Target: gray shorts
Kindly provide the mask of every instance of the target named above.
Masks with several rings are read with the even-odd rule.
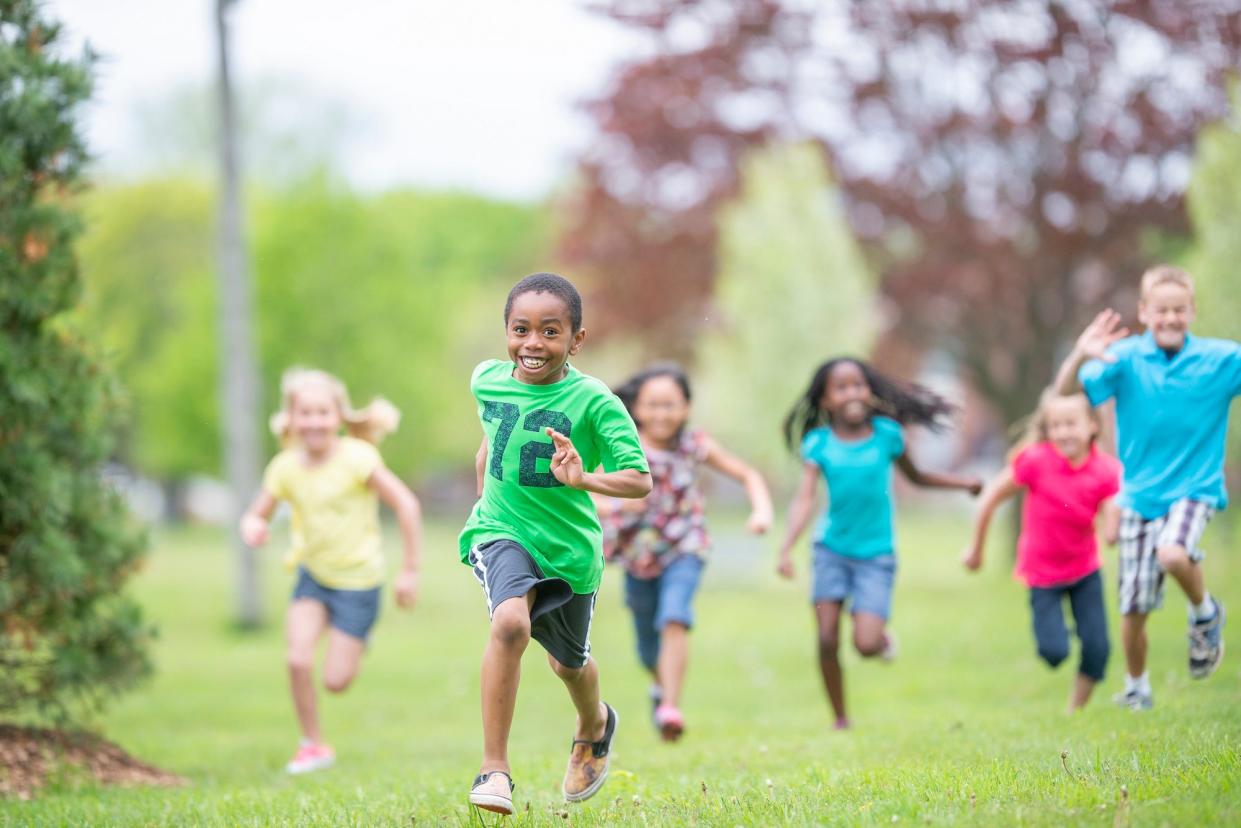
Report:
[[[575,594],[567,581],[559,578],[547,578],[528,551],[516,541],[501,539],[480,544],[470,551],[468,560],[486,596],[489,615],[494,616],[495,608],[508,599],[525,596],[532,588],[537,592],[530,611],[532,636],[557,661],[564,666],[578,668],[586,665],[590,656],[589,636],[597,594]]]
[[[1214,512],[1213,507],[1200,501],[1184,499],[1175,502],[1164,516],[1148,519],[1133,510],[1123,509],[1118,539],[1119,553],[1119,607],[1121,614],[1146,614],[1162,606],[1164,589],[1164,571],[1158,560],[1157,549],[1171,546],[1180,546],[1186,549],[1191,561],[1200,562],[1205,556],[1199,545],[1203,533]]]

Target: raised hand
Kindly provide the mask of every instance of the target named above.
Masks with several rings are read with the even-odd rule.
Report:
[[[771,526],[773,521],[772,515],[767,511],[753,510],[747,521],[746,526],[747,530],[753,534],[760,535],[766,533]]]
[[[1115,358],[1107,354],[1107,347],[1129,335],[1129,330],[1121,325],[1122,319],[1120,314],[1109,308],[1099,313],[1078,338],[1075,346],[1077,351],[1085,357],[1110,362]]]
[[[568,437],[548,426],[544,431],[551,437],[556,450],[551,459],[550,470],[554,477],[563,484],[571,488],[583,489],[583,481],[585,474],[581,457]]]

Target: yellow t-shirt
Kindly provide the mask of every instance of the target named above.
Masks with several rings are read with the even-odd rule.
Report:
[[[264,475],[263,487],[271,496],[290,503],[292,547],[286,561],[289,566],[304,565],[313,577],[324,586],[341,589],[369,589],[383,583],[384,569],[378,521],[378,499],[367,480],[383,463],[375,446],[359,438],[341,437],[331,457],[316,466],[306,466],[301,451],[295,448],[282,451],[269,463]]]

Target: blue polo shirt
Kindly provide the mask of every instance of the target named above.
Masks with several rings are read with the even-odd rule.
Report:
[[[892,464],[905,450],[901,425],[888,417],[877,416],[872,419],[872,435],[860,441],[843,441],[828,427],[816,428],[806,433],[801,445],[802,459],[819,467],[827,483],[829,498],[828,512],[820,522],[818,537],[821,543],[837,554],[857,558],[869,558],[894,552],[894,540],[891,477]]]
[[[1169,357],[1148,333],[1123,339],[1108,349],[1115,362],[1092,360],[1082,366],[1077,377],[1093,406],[1115,398],[1119,457],[1124,467],[1120,504],[1150,519],[1165,515],[1173,503],[1183,498],[1203,501],[1220,510],[1228,504],[1223,471],[1228,413],[1232,398],[1241,393],[1241,342],[1187,336],[1182,350]]]

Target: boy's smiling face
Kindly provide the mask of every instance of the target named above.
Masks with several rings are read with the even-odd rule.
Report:
[[[1150,287],[1139,303],[1139,319],[1151,333],[1160,348],[1171,351],[1178,351],[1184,344],[1186,335],[1195,318],[1195,308],[1192,292],[1184,286],[1173,282],[1164,282]]]
[[[526,292],[514,298],[510,314],[506,324],[509,355],[515,366],[513,376],[520,382],[537,385],[554,383],[563,378],[567,359],[579,352],[585,333],[584,329],[572,330],[569,308],[563,300],[554,294],[542,292]]]

